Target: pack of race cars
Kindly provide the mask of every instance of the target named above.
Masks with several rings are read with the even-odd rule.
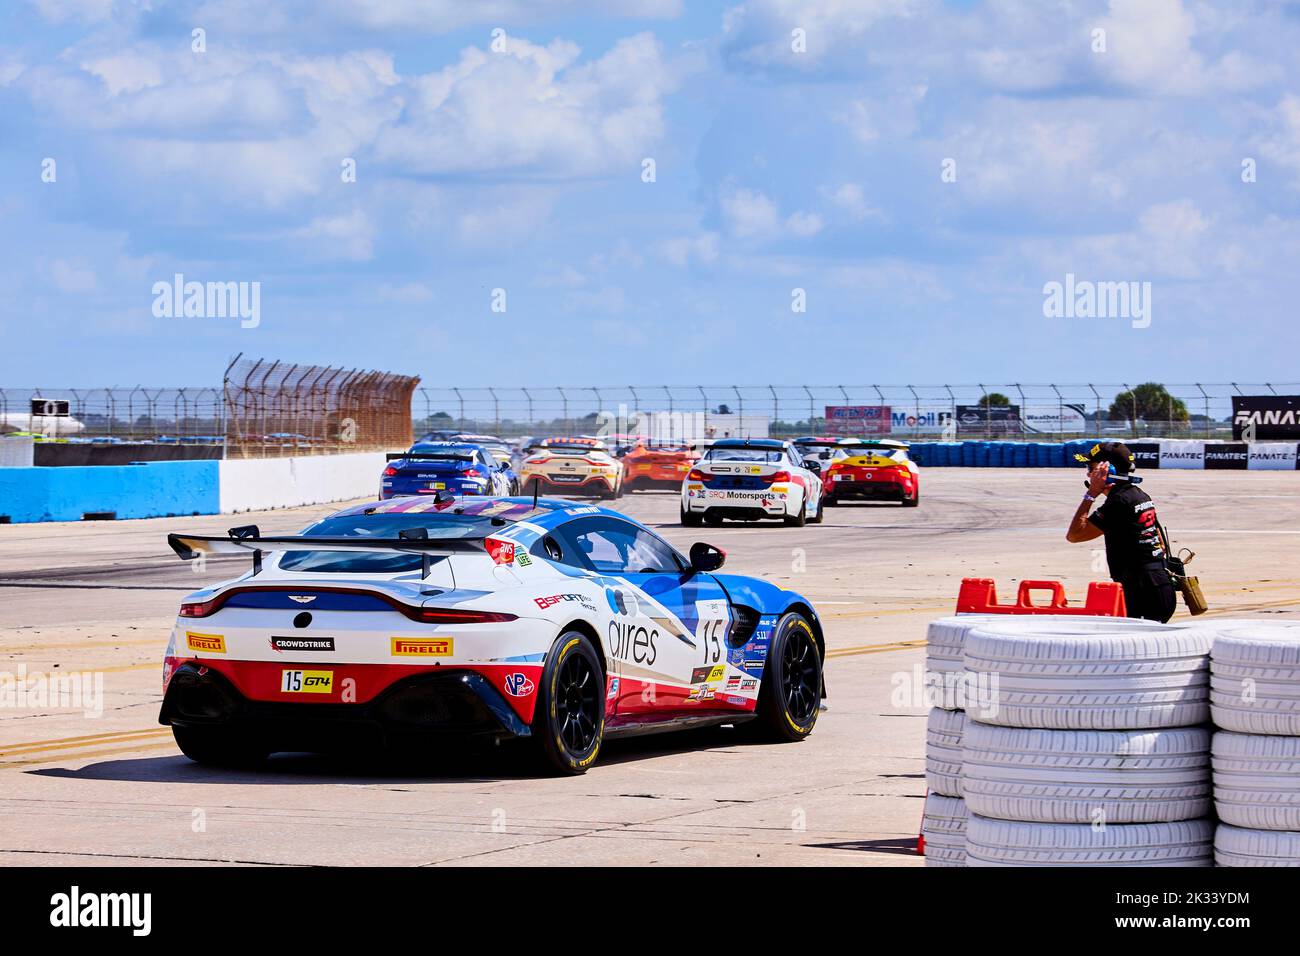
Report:
[[[541,493],[617,498],[630,488],[678,488],[683,526],[772,519],[794,526],[823,521],[825,507],[853,498],[919,502],[918,472],[903,443],[871,439],[718,439],[696,446],[657,443],[621,435],[613,446],[598,437],[554,437],[511,445],[492,436],[436,433],[387,458],[376,501],[350,506],[294,534],[265,534],[256,526],[234,527],[225,535],[169,534],[169,545],[183,559],[240,552],[253,558],[249,572],[184,598],[164,657],[161,723],[170,726],[180,750],[198,763],[250,767],[275,752],[416,746],[422,753],[453,737],[527,743],[550,771],[575,775],[592,766],[606,738],[730,724],[747,736],[794,743],[812,732],[826,693],[821,672],[826,650],[820,617],[806,597],[760,579],[719,573],[726,554],[700,541],[683,554],[645,525],[614,510]]]
[[[610,440],[589,436],[563,436],[522,440],[515,446],[495,436],[439,433],[423,437],[406,452],[390,455],[379,488],[380,499],[448,493],[461,496],[529,494],[558,494],[615,499],[632,490],[671,488],[681,491],[681,524],[688,526],[736,521],[778,520],[793,526],[822,522],[825,508],[849,501],[893,501],[912,508],[920,503],[920,472],[908,454],[908,443],[884,439],[807,436],[790,441],[775,439],[725,438],[696,443],[651,441],[643,436],[615,436]]]

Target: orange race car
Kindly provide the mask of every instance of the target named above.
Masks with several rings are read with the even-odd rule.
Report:
[[[690,446],[680,443],[639,440],[622,458],[624,469],[624,483],[628,490],[658,486],[679,489],[683,479],[700,455]]]

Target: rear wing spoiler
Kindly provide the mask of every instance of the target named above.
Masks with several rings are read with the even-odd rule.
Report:
[[[168,544],[182,560],[193,560],[203,555],[253,554],[253,574],[261,572],[263,552],[293,550],[407,553],[422,556],[422,577],[428,577],[433,557],[444,557],[460,554],[481,554],[486,552],[485,538],[429,538],[424,527],[399,531],[397,538],[374,538],[285,535],[262,536],[256,525],[231,528],[225,536],[190,535],[174,533],[168,534]]]
[[[403,453],[386,453],[386,461],[403,460],[421,461],[426,460],[442,460],[473,461],[474,455],[465,453],[416,453],[407,452]]]

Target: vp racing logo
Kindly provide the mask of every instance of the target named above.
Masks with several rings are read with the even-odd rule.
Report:
[[[506,675],[504,681],[505,690],[511,697],[523,697],[532,694],[535,688],[534,682],[521,672],[515,672]]]

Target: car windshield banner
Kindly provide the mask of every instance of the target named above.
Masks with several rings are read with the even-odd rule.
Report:
[[[829,405],[825,407],[826,429],[830,435],[844,436],[887,435],[891,432],[891,406],[835,405]]]
[[[1271,395],[1267,396],[1232,396],[1234,440],[1259,441],[1275,441],[1300,440],[1300,396],[1286,396]]]
[[[1018,435],[1023,433],[1023,426],[1020,416],[1020,407],[1016,405],[986,407],[981,405],[956,405],[956,418],[958,434],[990,436]]]

